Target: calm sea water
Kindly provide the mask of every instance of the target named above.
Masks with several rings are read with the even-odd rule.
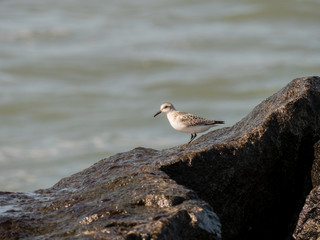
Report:
[[[49,187],[62,178],[84,169],[102,158],[140,146],[160,149],[186,143],[190,136],[173,130],[163,115],[154,119],[153,115],[164,101],[170,101],[180,110],[191,112],[208,118],[226,121],[226,126],[231,126],[250,112],[253,107],[297,77],[320,74],[320,0],[283,1],[221,0],[183,1],[179,0],[147,1],[137,1],[29,0],[0,1],[0,191],[29,191]]]

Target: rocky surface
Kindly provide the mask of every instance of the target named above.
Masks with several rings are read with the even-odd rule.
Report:
[[[320,238],[320,191],[320,149],[320,140],[314,145],[315,155],[315,159],[313,164],[311,173],[312,179],[313,189],[310,193],[306,200],[305,204],[300,214],[298,222],[294,234],[294,238],[297,240],[316,240]]]
[[[313,146],[320,136],[320,77],[315,77],[295,79],[284,88],[258,105],[250,114],[232,127],[218,130],[205,135],[188,148],[188,154],[181,153],[178,162],[164,167],[164,171],[179,183],[192,189],[197,193],[199,197],[209,203],[218,215],[222,223],[222,233],[223,239],[290,239],[297,221],[298,215],[311,188],[311,168],[314,157]]]
[[[33,193],[10,193],[4,192],[0,194],[0,202],[2,211],[0,219],[0,239],[16,239],[20,238],[43,239],[147,239],[219,239],[221,226],[217,216],[209,205],[198,198],[194,192],[178,184],[158,169],[162,162],[156,160],[161,157],[161,152],[151,149],[137,148],[129,152],[122,153],[100,161],[87,169],[62,180],[49,189],[39,190]]]
[[[311,173],[312,181],[313,188],[314,187],[318,187],[316,186],[320,185],[320,141],[318,141],[314,146],[314,160]]]
[[[139,148],[104,159],[85,170],[62,180],[51,188],[30,193],[8,193],[4,192],[0,194],[0,239],[30,238],[35,239],[71,239],[220,239],[220,218],[222,225],[222,239],[290,239],[306,197],[311,189],[311,169],[313,162],[313,146],[320,138],[320,77],[308,77],[294,80],[281,90],[261,103],[246,117],[232,127],[219,129],[204,135],[189,145],[184,145],[160,151],[151,149]]]
[[[320,186],[317,186],[317,187],[313,189],[308,197],[304,206],[300,214],[298,223],[294,233],[294,238],[297,240],[318,240],[320,237],[320,231],[319,233],[320,225]]]

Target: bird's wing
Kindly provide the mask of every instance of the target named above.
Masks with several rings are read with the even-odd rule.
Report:
[[[203,118],[193,114],[183,112],[179,112],[179,119],[181,122],[182,123],[187,124],[191,126],[198,125],[209,125],[224,124],[224,121],[210,120]]]
[[[179,119],[181,122],[182,123],[186,124],[190,126],[199,125],[207,125],[211,123],[212,121],[189,113],[181,112],[179,114]]]

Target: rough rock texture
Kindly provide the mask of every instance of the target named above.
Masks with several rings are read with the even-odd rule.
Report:
[[[293,236],[297,240],[318,240],[320,237],[320,230],[319,232],[320,226],[320,185],[312,190],[306,201],[306,202],[300,214],[298,223]]]
[[[314,157],[315,157],[312,168],[312,173],[311,171],[312,177],[312,183],[313,187],[320,185],[320,141],[318,141],[314,146]]]
[[[320,238],[320,183],[320,140],[314,145],[315,154],[315,158],[312,169],[312,181],[314,189],[310,193],[300,214],[298,222],[294,234],[294,238],[297,240],[316,240]]]
[[[200,197],[211,205],[221,220],[223,239],[290,239],[296,224],[297,218],[306,197],[311,188],[311,182],[310,173],[313,160],[313,146],[320,136],[320,77],[315,77],[295,79],[284,88],[258,105],[249,115],[232,127],[208,133],[187,149],[188,153],[180,153],[178,162],[162,167],[165,172],[179,183],[193,189]]]
[[[37,191],[33,193],[10,193],[4,192],[0,194],[1,213],[0,218],[0,239],[16,239],[20,238],[41,239],[121,239],[220,239],[220,229],[221,225],[218,218],[209,205],[198,198],[193,191],[177,184],[159,169],[161,162],[155,161],[162,156],[157,150],[138,148],[126,153],[122,153],[100,161],[87,169],[62,180],[49,189]]]
[[[219,239],[220,225],[216,212],[222,222],[222,236],[223,240],[236,239],[290,239],[306,197],[311,188],[311,168],[313,160],[313,146],[320,138],[320,77],[308,77],[294,80],[281,90],[261,103],[246,117],[232,127],[220,129],[204,135],[189,145],[184,145],[160,151],[140,148],[102,160],[91,167],[68,178],[63,179],[51,188],[30,193],[0,193],[1,208],[0,217],[0,239],[23,238],[40,239],[44,238],[109,239]]]

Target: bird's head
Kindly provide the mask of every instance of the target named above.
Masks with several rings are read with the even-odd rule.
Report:
[[[154,116],[155,117],[161,113],[165,113],[166,114],[171,111],[176,109],[174,107],[171,103],[165,102],[167,103],[163,103],[160,108],[160,112],[159,110]]]

